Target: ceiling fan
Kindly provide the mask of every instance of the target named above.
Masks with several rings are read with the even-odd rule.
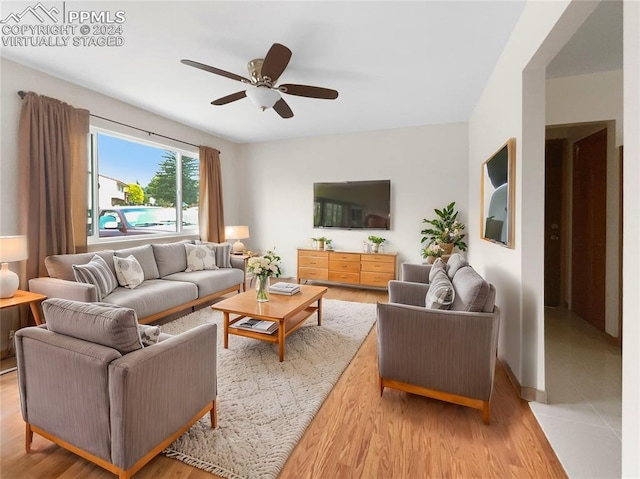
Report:
[[[338,91],[320,87],[296,84],[281,84],[276,87],[276,82],[287,66],[292,55],[291,50],[282,44],[274,43],[269,50],[264,59],[253,59],[247,65],[250,75],[250,79],[221,69],[183,58],[180,63],[244,83],[248,85],[247,89],[223,97],[211,102],[212,105],[220,106],[248,97],[264,111],[268,108],[272,108],[283,118],[290,118],[294,116],[292,111],[286,101],[281,97],[280,93],[311,98],[332,100],[338,98]]]

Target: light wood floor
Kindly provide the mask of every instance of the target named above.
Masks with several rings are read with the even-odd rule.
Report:
[[[490,427],[483,425],[479,411],[387,389],[380,398],[377,371],[376,333],[375,327],[306,431],[280,474],[280,479],[323,478],[377,478],[410,479],[428,477],[562,478],[567,477],[552,449],[537,424],[527,404],[518,398],[502,367],[497,368]],[[0,376],[0,477],[33,479],[54,478],[113,479],[113,475],[36,435],[29,455],[24,452],[24,424],[21,417],[16,372]],[[215,477],[210,474],[160,454],[135,476],[140,479],[166,477],[197,479]],[[387,301],[387,293],[331,286],[326,298],[363,302]]]

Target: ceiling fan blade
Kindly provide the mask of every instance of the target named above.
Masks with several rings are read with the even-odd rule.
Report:
[[[246,78],[236,74],[207,65],[197,62],[185,59],[181,59],[181,63],[190,66],[212,73],[232,79],[246,83],[251,83],[251,81]]]
[[[281,92],[293,95],[312,98],[323,99],[336,99],[339,93],[335,90],[313,86],[294,84],[281,84],[278,88]]]
[[[293,117],[294,115],[292,111],[289,106],[284,99],[281,98],[281,99],[276,102],[273,107],[273,108],[281,117],[286,119],[289,118]]]
[[[271,81],[274,84],[286,68],[293,53],[285,46],[278,43],[274,43],[268,52],[264,59],[261,71],[263,77],[268,77]]]
[[[246,91],[240,91],[215,100],[210,103],[213,105],[219,106],[223,105],[239,100],[246,97]]]

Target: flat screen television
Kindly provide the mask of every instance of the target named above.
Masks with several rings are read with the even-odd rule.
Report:
[[[313,218],[314,228],[369,229],[390,230],[390,180],[375,180],[373,181],[357,181],[314,183],[314,213]]]

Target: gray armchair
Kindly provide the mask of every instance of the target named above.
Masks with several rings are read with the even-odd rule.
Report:
[[[380,389],[382,394],[387,387],[482,410],[483,423],[490,424],[490,400],[493,388],[500,314],[499,308],[494,305],[495,289],[464,262],[460,264],[457,257],[453,264],[449,266],[453,276],[449,279],[455,292],[455,298],[448,310],[425,308],[425,298],[431,285],[422,281],[429,278],[431,265],[412,265],[403,269],[403,278],[410,278],[415,281],[390,281],[389,286],[389,304],[378,303],[378,358]]]
[[[98,303],[83,303],[51,298],[43,303],[46,325],[20,329],[16,334],[19,390],[23,417],[26,423],[25,447],[29,453],[34,432],[123,478],[130,477],[208,412],[210,416],[212,427],[216,427],[216,325],[210,324],[200,326],[175,336],[161,334],[158,343],[146,347],[142,346],[134,310]]]

